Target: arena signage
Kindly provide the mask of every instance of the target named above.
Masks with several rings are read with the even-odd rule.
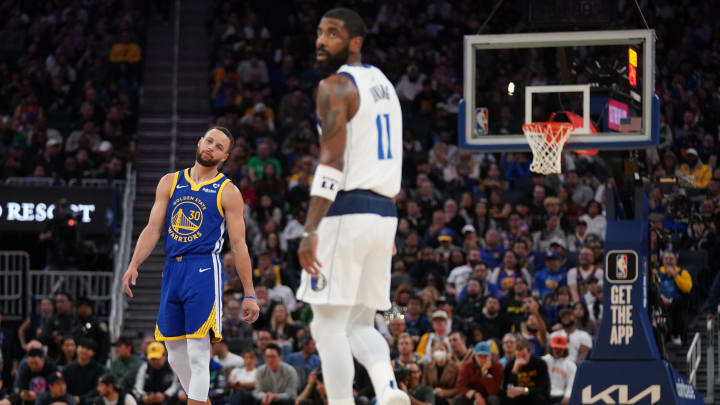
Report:
[[[592,385],[585,386],[582,391],[582,404],[587,405],[594,404],[600,401],[604,404],[635,404],[646,397],[650,396],[650,404],[655,404],[659,402],[661,398],[661,385],[655,384],[646,388],[631,398],[629,398],[629,389],[628,385],[613,385],[598,393],[592,396]],[[614,392],[617,392],[617,402],[614,398]]]
[[[46,221],[55,219],[57,202],[62,198],[68,199],[69,207],[72,214],[69,218],[79,225],[84,232],[106,232],[113,224],[115,220],[115,207],[116,191],[112,188],[92,188],[40,187],[0,186],[0,231],[40,232],[44,229]]]
[[[631,299],[633,287],[633,282],[637,279],[638,273],[637,265],[638,261],[637,252],[630,250],[617,250],[608,252],[606,259],[606,280],[611,283],[610,290],[610,310],[612,317],[612,322],[609,345],[628,345],[634,333],[634,326],[632,317],[633,311],[633,304]]]

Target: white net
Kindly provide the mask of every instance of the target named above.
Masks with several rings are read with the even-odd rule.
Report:
[[[530,167],[531,171],[542,174],[561,173],[561,158],[562,150],[574,126],[570,123],[550,122],[535,123],[523,124],[522,128],[533,153],[533,160]]]

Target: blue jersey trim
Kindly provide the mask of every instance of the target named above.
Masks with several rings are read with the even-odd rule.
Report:
[[[351,80],[355,87],[358,88],[357,84],[352,74],[349,73],[345,71],[338,72],[339,75],[342,75],[346,77],[350,80]]]
[[[397,217],[397,207],[390,198],[381,195],[369,190],[353,190],[349,191],[340,191],[325,217],[355,214],[375,214],[384,217]]]

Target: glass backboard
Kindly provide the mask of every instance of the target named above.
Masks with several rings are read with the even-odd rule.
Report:
[[[653,30],[625,30],[464,36],[464,100],[460,106],[458,119],[460,144],[463,148],[502,151],[530,150],[521,128],[524,123],[554,121],[573,123],[574,129],[565,149],[632,149],[652,146],[658,143],[659,101],[654,93],[654,75],[655,37]]]

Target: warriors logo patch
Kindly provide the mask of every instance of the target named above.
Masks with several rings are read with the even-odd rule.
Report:
[[[199,230],[203,222],[203,211],[205,204],[199,200],[189,199],[187,197],[174,201],[174,206],[171,217],[168,232],[170,237],[175,240],[181,242],[190,242],[203,236]]]

